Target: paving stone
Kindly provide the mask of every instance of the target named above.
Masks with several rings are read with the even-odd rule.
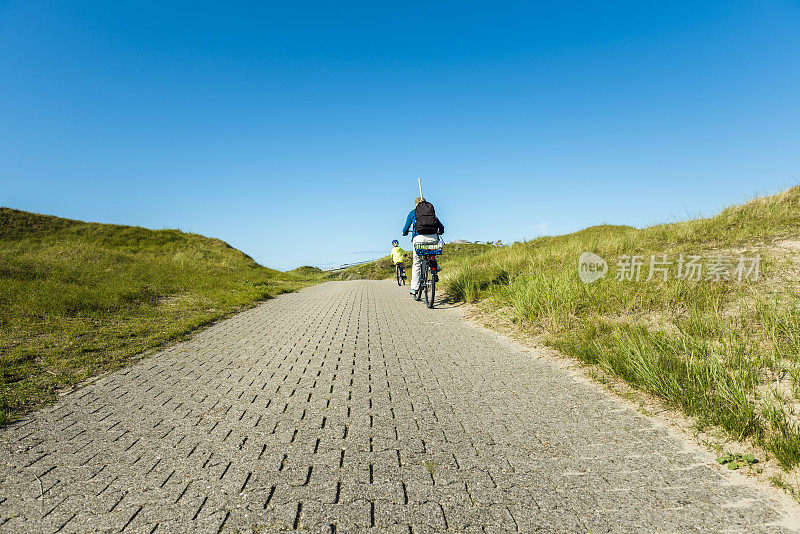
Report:
[[[616,399],[563,373],[553,366],[464,323],[457,309],[425,309],[391,282],[331,282],[276,298],[219,323],[126,369],[101,378],[0,432],[0,532],[259,532],[298,529],[316,532],[619,532],[787,532],[781,521],[792,511],[762,491],[740,484],[707,453],[688,451],[665,431]]]

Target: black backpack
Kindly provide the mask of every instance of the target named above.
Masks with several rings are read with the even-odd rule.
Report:
[[[430,202],[422,201],[415,207],[415,229],[417,233],[426,235],[437,234],[438,228],[434,207]]]

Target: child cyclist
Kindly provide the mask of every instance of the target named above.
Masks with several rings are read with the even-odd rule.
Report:
[[[393,247],[391,251],[392,260],[396,267],[400,269],[400,276],[405,280],[405,271],[403,262],[407,253],[399,246],[399,241],[395,239],[391,242]]]

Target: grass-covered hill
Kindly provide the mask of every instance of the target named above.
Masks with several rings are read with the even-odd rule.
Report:
[[[0,424],[53,398],[57,390],[72,385],[88,377],[126,365],[136,354],[181,336],[195,328],[264,299],[309,284],[302,275],[286,274],[258,265],[253,259],[222,241],[175,230],[151,230],[143,228],[83,222],[0,207]]]
[[[520,331],[649,392],[696,418],[701,426],[721,427],[732,437],[758,444],[788,470],[800,465],[800,244],[800,186],[782,193],[730,207],[713,217],[659,225],[642,229],[619,226],[597,226],[564,236],[545,237],[463,258],[449,264],[443,283],[451,298],[475,303],[510,320]],[[606,277],[587,285],[578,277],[578,258],[587,250],[607,260],[610,269]],[[706,269],[697,281],[676,278],[679,256],[701,255]],[[616,280],[617,266],[623,256],[643,256],[641,280]],[[761,254],[759,279],[738,281],[735,271],[740,255],[751,258]],[[667,253],[667,281],[660,270],[648,281],[651,254],[661,261]],[[712,264],[722,256],[732,280],[714,281]]]
[[[305,265],[286,272],[287,274],[296,275],[302,277],[317,277],[323,275],[324,271],[318,267]]]

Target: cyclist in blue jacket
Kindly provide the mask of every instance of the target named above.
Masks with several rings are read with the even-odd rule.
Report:
[[[413,296],[419,284],[421,273],[421,258],[416,252],[414,245],[421,244],[436,244],[439,240],[438,236],[444,234],[444,227],[440,220],[435,216],[433,205],[428,202],[422,197],[415,198],[415,208],[409,212],[402,234],[404,236],[408,235],[409,231],[412,231],[412,240],[413,258],[411,288],[410,292]]]

